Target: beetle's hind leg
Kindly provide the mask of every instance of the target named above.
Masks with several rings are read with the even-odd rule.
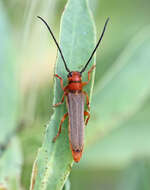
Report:
[[[68,113],[64,114],[64,116],[62,118],[60,123],[58,132],[56,136],[54,137],[53,142],[57,141],[56,140],[59,136],[61,132],[61,128],[63,123],[68,115]]]
[[[84,111],[84,116],[87,116],[87,119],[85,121],[85,125],[87,125],[90,118],[90,113],[86,111]]]

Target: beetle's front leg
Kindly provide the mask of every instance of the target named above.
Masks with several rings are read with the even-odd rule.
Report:
[[[91,73],[96,66],[97,65],[93,65],[89,71],[88,72],[88,81],[87,82],[83,82],[82,85],[82,87],[86,85],[90,82],[91,77]]]
[[[54,76],[58,78],[59,80],[60,78],[60,83],[61,87],[64,92],[64,93],[60,102],[55,104],[55,105],[52,106],[56,107],[60,105],[64,102],[64,99],[67,94],[66,89],[67,91],[67,86],[64,87],[63,84],[63,80],[59,75],[55,74]]]
[[[57,74],[53,75],[58,78],[60,80],[60,84],[63,91],[64,91],[66,87],[63,86],[63,79]]]

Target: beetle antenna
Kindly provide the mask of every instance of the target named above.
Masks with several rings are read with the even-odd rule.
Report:
[[[106,29],[107,24],[109,20],[109,16],[106,21],[101,35],[99,40],[96,45],[96,46],[93,51],[91,55],[83,69],[82,69],[80,73],[84,72],[92,58],[98,47],[102,39]]]
[[[36,16],[41,20],[43,21],[41,22],[45,22],[44,23],[47,27],[56,45],[59,51],[63,61],[66,69],[68,73],[69,72],[70,74],[70,72],[69,68],[68,68],[65,60],[62,52],[60,47],[59,46],[55,37],[54,36],[54,35],[46,21],[41,17],[40,16]]]

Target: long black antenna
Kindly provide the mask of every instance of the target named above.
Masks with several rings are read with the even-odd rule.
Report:
[[[69,68],[68,68],[65,60],[62,52],[57,42],[55,37],[54,36],[54,35],[46,21],[41,17],[40,16],[36,16],[41,20],[42,20],[47,27],[51,35],[54,40],[57,47],[59,51],[63,61],[66,69],[68,73],[69,72],[70,74],[70,72]]]
[[[96,46],[93,51],[91,55],[83,69],[82,69],[80,73],[84,72],[87,67],[93,56],[96,51],[96,50],[98,47],[103,37],[107,24],[109,20],[109,17],[108,17],[105,23],[102,33],[98,42],[96,45]]]

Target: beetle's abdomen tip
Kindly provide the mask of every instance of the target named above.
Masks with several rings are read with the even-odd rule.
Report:
[[[72,150],[72,155],[75,162],[79,162],[82,156],[82,151],[80,150]]]

